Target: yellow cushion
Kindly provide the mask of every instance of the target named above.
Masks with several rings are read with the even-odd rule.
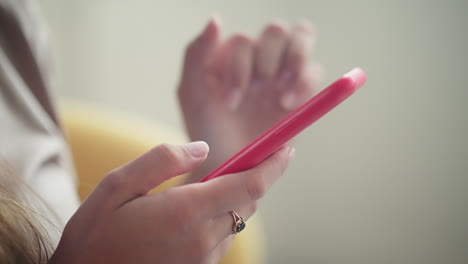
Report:
[[[68,102],[61,107],[62,124],[71,148],[78,179],[79,194],[82,200],[88,195],[104,175],[113,169],[125,163],[134,159],[156,145],[166,142],[179,144],[186,142],[182,134],[167,127],[153,121],[143,120],[115,110],[110,110],[105,108]],[[238,234],[231,248],[220,263],[226,264],[240,263],[245,264],[264,263],[264,244],[262,238],[260,222],[257,217],[253,217],[247,222],[247,227],[242,233]],[[182,175],[166,182],[157,188],[156,191],[169,188],[180,183]]]

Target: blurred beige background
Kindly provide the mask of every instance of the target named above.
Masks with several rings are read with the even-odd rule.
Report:
[[[58,61],[59,91],[60,95],[126,110],[182,129],[174,91],[178,79],[182,53],[187,42],[200,31],[210,15],[217,14],[224,20],[226,32],[245,31],[255,35],[265,23],[277,18],[292,22],[305,17],[317,25],[319,39],[315,58],[323,63],[327,70],[326,84],[354,66],[360,66],[368,72],[368,84],[353,97],[301,135],[297,141],[297,156],[286,175],[262,201],[260,210],[265,222],[269,263],[468,263],[468,109],[466,103],[468,96],[468,1],[382,1],[282,0],[156,1],[144,0],[122,1],[84,1],[40,0],[54,35]]]

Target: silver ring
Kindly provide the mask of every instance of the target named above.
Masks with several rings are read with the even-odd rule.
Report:
[[[243,218],[244,217],[239,216],[235,211],[230,211],[231,216],[232,215],[234,223],[232,227],[232,234],[236,234],[241,232],[245,228],[246,224]]]

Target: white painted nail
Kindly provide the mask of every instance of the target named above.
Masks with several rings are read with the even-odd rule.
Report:
[[[193,157],[198,158],[206,157],[209,151],[209,147],[207,143],[203,141],[194,141],[196,142],[191,142],[184,145],[185,147],[188,151]]]

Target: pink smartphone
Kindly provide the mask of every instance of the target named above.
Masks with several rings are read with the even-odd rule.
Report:
[[[243,171],[254,167],[272,154],[300,132],[304,129],[312,124],[342,102],[352,94],[366,82],[366,74],[361,68],[354,68],[301,106],[289,114],[257,138],[236,154],[201,180],[200,182],[204,182],[223,175]]]

